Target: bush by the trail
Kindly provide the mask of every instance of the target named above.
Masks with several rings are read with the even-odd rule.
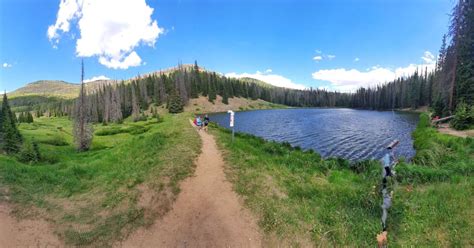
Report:
[[[474,107],[469,107],[466,103],[462,102],[457,106],[454,118],[451,124],[453,128],[454,128],[458,130],[464,130],[470,128],[470,126],[474,125]]]
[[[37,143],[33,141],[34,142],[24,142],[23,146],[18,155],[18,158],[21,162],[26,163],[36,163],[40,161],[41,157],[38,145]]]

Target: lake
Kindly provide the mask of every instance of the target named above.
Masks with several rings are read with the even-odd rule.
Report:
[[[324,157],[340,157],[355,161],[367,159],[380,159],[384,154],[387,145],[396,138],[401,142],[395,149],[396,155],[411,159],[415,154],[411,134],[415,129],[419,118],[418,114],[387,111],[378,111],[360,110],[337,108],[333,109],[309,108],[295,109],[260,110],[239,112],[235,112],[235,131],[252,134],[270,140],[281,142],[287,141],[294,146],[299,146],[304,149],[313,149]],[[210,119],[223,127],[229,128],[229,114],[224,113],[210,115]]]

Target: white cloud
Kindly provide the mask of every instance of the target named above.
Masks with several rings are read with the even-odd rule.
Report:
[[[164,34],[164,29],[159,27],[156,20],[152,20],[151,16],[154,10],[146,4],[145,0],[61,0],[57,17],[56,23],[48,27],[47,35],[54,47],[58,45],[61,33],[67,33],[71,31],[71,26],[76,24],[80,33],[80,37],[76,43],[76,55],[82,57],[87,57],[98,56],[99,62],[107,67],[115,69],[126,69],[131,66],[138,66],[143,62],[135,50],[139,45],[145,45],[153,47],[160,34]]]
[[[249,73],[236,74],[238,73],[233,72],[225,74],[226,77],[241,78],[247,77],[257,79],[267,83],[278,87],[282,87],[296,89],[306,89],[307,87],[303,85],[292,82],[292,80],[284,77],[280,75],[273,74],[269,74],[273,71],[271,69],[267,69],[265,74],[259,71],[253,74]]]
[[[431,71],[435,66],[434,61],[427,61],[431,63],[415,64],[411,64],[405,67],[400,67],[395,69],[380,67],[379,65],[371,67],[365,71],[360,71],[356,69],[347,69],[343,68],[322,70],[317,71],[312,74],[313,79],[325,81],[331,83],[331,87],[336,90],[344,92],[353,91],[361,87],[368,87],[393,80],[399,77],[405,77],[413,74],[417,70],[419,71],[427,69]]]
[[[84,83],[87,83],[99,80],[109,80],[111,79],[103,75],[99,75],[101,76],[95,76],[89,79],[84,80]]]
[[[337,56],[333,55],[327,55],[327,58],[331,60],[335,58]]]
[[[12,65],[8,63],[4,62],[2,65],[3,68],[8,68],[12,67]]]
[[[430,64],[434,64],[435,62],[435,57],[431,52],[427,51],[425,51],[423,56],[420,58],[425,62],[423,63]]]
[[[356,62],[360,61],[360,60],[357,56],[354,60],[354,62]]]
[[[315,56],[314,58],[313,56],[313,60],[317,61],[321,61],[322,60],[322,56]]]
[[[320,50],[315,50],[315,51],[317,54],[321,54],[323,52]]]

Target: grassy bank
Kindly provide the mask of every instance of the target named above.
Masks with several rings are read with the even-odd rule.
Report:
[[[269,142],[246,134],[238,134],[231,144],[230,133],[223,129],[215,129],[214,133],[224,151],[228,166],[228,176],[233,182],[236,190],[245,200],[246,205],[260,217],[259,224],[268,235],[288,244],[334,246],[375,246],[375,235],[381,231],[380,165],[376,162],[370,161],[350,165],[346,160],[324,160],[317,154],[292,148],[288,145]],[[474,193],[473,174],[473,140],[451,137],[438,133],[427,125],[428,117],[423,115],[414,136],[417,153],[412,164],[403,163],[397,167],[398,183],[395,188],[393,203],[388,220],[390,245],[399,246],[413,245],[442,247],[451,246],[472,246],[474,242],[472,237],[473,223],[472,197]]]
[[[414,143],[417,153],[411,164],[401,164],[397,170],[401,186],[397,192],[403,207],[398,210],[401,218],[394,235],[398,243],[403,246],[413,244],[436,247],[470,247],[474,246],[473,232],[474,228],[474,201],[473,197],[474,193],[474,138],[462,138],[438,133],[435,129],[430,127],[428,115],[423,114],[417,128],[413,134]]]
[[[153,120],[134,123],[128,122],[106,126],[94,125],[95,135],[91,151],[83,153],[77,153],[72,145],[71,122],[64,118],[41,118],[30,124],[21,124],[20,129],[25,139],[38,141],[43,161],[37,164],[23,164],[14,158],[0,155],[0,188],[9,192],[0,194],[0,200],[4,200],[8,197],[17,215],[31,217],[38,216],[46,218],[52,222],[56,231],[67,245],[83,245],[108,246],[115,240],[125,236],[136,227],[149,224],[156,217],[165,213],[170,207],[179,190],[178,183],[193,172],[193,161],[200,149],[200,141],[198,136],[188,123],[187,115],[166,115],[160,124]]]

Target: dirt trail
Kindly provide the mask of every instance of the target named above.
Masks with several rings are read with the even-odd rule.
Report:
[[[17,220],[10,215],[10,210],[9,206],[3,203],[0,203],[0,247],[62,247],[61,243],[56,235],[55,236],[46,220]]]
[[[244,209],[237,195],[232,189],[231,183],[226,180],[224,172],[224,161],[213,137],[204,131],[199,131],[203,143],[202,152],[197,161],[195,176],[186,179],[181,185],[181,191],[174,205],[172,210],[148,229],[141,229],[132,234],[127,240],[116,246],[120,247],[260,247],[262,240],[258,227],[248,210]]]
[[[449,125],[445,124],[438,126],[438,131],[441,133],[447,134],[455,136],[464,138],[469,137],[474,137],[474,130],[463,130],[463,131],[452,129],[454,128],[449,127]]]

